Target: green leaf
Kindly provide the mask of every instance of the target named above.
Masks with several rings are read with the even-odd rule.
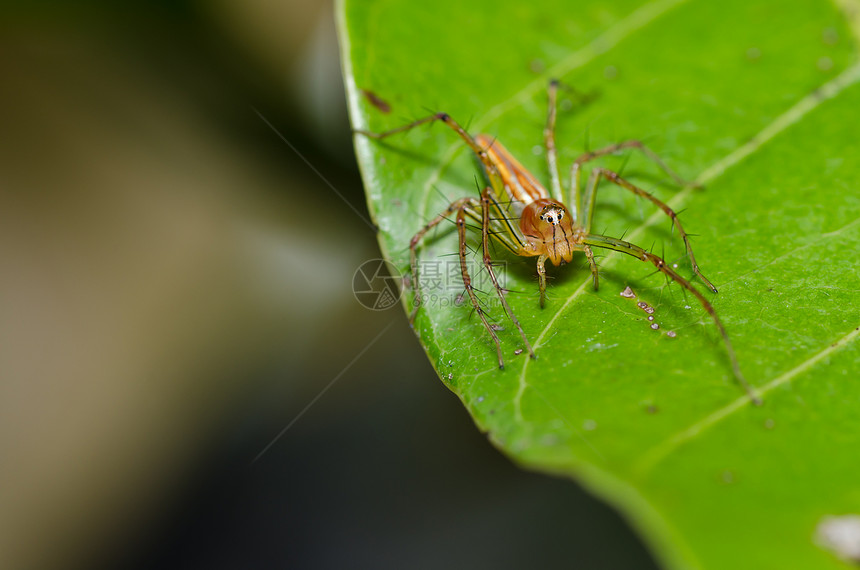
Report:
[[[668,568],[844,568],[846,563],[816,543],[816,527],[825,516],[860,513],[860,349],[860,170],[858,33],[834,5],[822,0],[803,2],[729,0],[722,2],[604,0],[528,2],[494,0],[420,2],[349,0],[340,6],[340,34],[352,126],[380,132],[444,110],[471,130],[495,136],[541,180],[549,182],[541,138],[550,76],[597,96],[580,106],[572,95],[562,96],[557,133],[562,171],[582,152],[627,139],[642,139],[684,177],[705,182],[706,190],[678,189],[652,164],[633,153],[603,160],[680,211],[703,272],[721,291],[710,296],[728,331],[746,376],[764,395],[763,407],[751,406],[734,380],[725,349],[710,318],[692,296],[636,259],[606,252],[601,259],[601,289],[593,292],[585,259],[551,269],[546,309],[539,308],[534,258],[516,258],[497,248],[511,305],[536,349],[538,360],[528,360],[518,333],[498,306],[485,279],[485,301],[498,325],[507,369],[498,370],[493,342],[468,305],[454,306],[462,291],[452,223],[428,235],[420,252],[424,286],[436,294],[417,315],[416,330],[442,380],[455,392],[495,445],[525,467],[572,476],[627,514]],[[485,182],[475,160],[452,130],[438,123],[379,141],[356,135],[357,154],[383,253],[407,274],[410,237],[456,198],[475,195]],[[608,183],[598,195],[595,230],[654,248],[688,277],[693,275],[669,220],[648,203]],[[628,285],[656,310],[656,332],[633,300],[618,295]],[[387,114],[367,93],[384,100],[392,110]]]

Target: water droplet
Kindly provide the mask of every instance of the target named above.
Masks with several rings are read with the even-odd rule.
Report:
[[[822,41],[827,45],[835,45],[839,39],[839,35],[836,29],[832,27],[828,27],[823,30],[822,35]]]
[[[540,444],[546,447],[551,447],[557,445],[561,439],[557,435],[553,434],[544,434],[540,439]]]
[[[545,65],[541,59],[537,59],[537,58],[530,61],[529,64],[530,71],[534,73],[542,73],[545,69]]]
[[[642,309],[644,309],[649,306],[648,305],[647,303],[643,301],[639,301],[637,304],[638,307]]]
[[[671,338],[675,338],[677,335],[675,331],[668,331],[666,334],[667,336]]]
[[[447,378],[449,381],[453,379],[453,373],[449,373]]]
[[[656,310],[652,307],[648,307],[644,309],[646,313],[650,314],[649,315],[654,313],[655,311]]]
[[[632,289],[628,286],[620,293],[620,296],[627,298],[635,298],[635,294]]]
[[[654,317],[653,315],[649,315],[647,318],[648,321],[654,321]]]
[[[658,323],[654,323],[650,325],[650,328],[654,330],[658,330],[660,327]]]
[[[523,349],[516,349],[514,352],[515,355],[518,355],[522,353],[523,351]]]
[[[853,514],[839,516],[824,516],[817,526],[815,539],[819,545],[833,552],[844,560],[851,562],[860,562],[860,516]]]
[[[685,305],[684,308],[685,309],[689,310],[690,308],[691,310],[691,306],[689,305]]]
[[[678,268],[678,264],[677,263],[673,263],[672,266],[674,268]]]

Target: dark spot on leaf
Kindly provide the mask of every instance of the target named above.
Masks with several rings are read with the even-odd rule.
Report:
[[[378,109],[385,114],[390,113],[391,109],[390,104],[373,92],[369,90],[365,89],[361,89],[360,91],[367,101],[372,105]]]

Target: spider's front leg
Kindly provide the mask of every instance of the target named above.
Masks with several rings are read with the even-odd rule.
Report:
[[[645,198],[660,208],[669,218],[681,237],[693,270],[702,282],[716,294],[719,290],[702,274],[697,263],[687,234],[684,230],[676,213],[668,205],[651,194],[626,180],[613,171],[602,168],[595,168],[591,172],[586,190],[583,199],[583,215],[584,219],[583,226],[585,232],[590,232],[594,213],[594,207],[598,185],[602,176],[614,184],[623,188],[638,196]]]
[[[543,254],[538,257],[537,264],[537,271],[539,280],[540,300],[540,307],[544,308],[545,304],[546,288],[546,274],[545,263],[549,256]]]
[[[539,280],[540,300],[540,307],[544,308],[545,304],[546,290],[546,272],[545,263],[549,256],[541,255],[537,261],[537,271]],[[585,254],[589,264],[593,279],[594,290],[597,291],[599,288],[598,267],[594,257],[593,250],[587,245],[582,245],[581,247]]]
[[[537,358],[531,346],[520,323],[508,304],[493,268],[489,247],[491,218],[490,214],[495,211],[501,215],[501,210],[498,199],[492,187],[488,186],[481,192],[482,214],[482,241],[483,263],[490,277],[498,296],[506,313],[518,330],[531,358]],[[513,247],[509,239],[503,233],[495,232],[491,235],[509,248]]]
[[[499,339],[495,331],[490,325],[486,317],[485,311],[478,301],[468,269],[466,231],[467,227],[466,220],[467,216],[475,220],[487,219],[487,215],[483,215],[478,211],[485,208],[476,198],[468,197],[454,201],[441,213],[429,222],[413,236],[410,242],[410,261],[414,295],[414,306],[409,318],[411,326],[422,303],[420,279],[417,260],[417,247],[426,234],[444,220],[449,220],[451,215],[456,213],[455,218],[455,224],[457,228],[459,244],[458,251],[462,280],[473,307],[496,345],[499,367],[504,368],[502,353]],[[520,328],[519,324],[513,316],[504,300],[492,267],[488,266],[490,274],[509,315]],[[534,354],[529,345],[530,354]]]
[[[590,269],[592,273],[594,290],[596,291],[599,289],[598,268],[594,256],[592,249],[589,246],[585,245],[582,247],[588,261]]]
[[[472,305],[485,327],[492,337],[497,349],[498,360],[500,369],[504,369],[504,364],[500,342],[495,330],[491,327],[486,317],[485,311],[481,306],[475,293],[471,278],[468,271],[466,233],[466,213],[465,208],[460,208],[457,212],[456,223],[459,240],[459,258],[463,283]]]

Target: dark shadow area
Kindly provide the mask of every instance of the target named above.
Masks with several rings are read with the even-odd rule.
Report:
[[[271,434],[258,430],[235,442],[235,432],[223,434],[225,441],[234,440],[234,446],[213,448],[177,503],[141,546],[112,567],[139,569],[269,567],[310,568],[492,568],[559,567],[601,569],[656,569],[654,562],[617,514],[570,481],[535,474],[520,470],[487,443],[458,402],[438,381],[403,322],[387,333],[387,343],[371,350],[362,361],[255,463],[252,459]],[[414,364],[387,365],[376,375],[370,368],[386,360],[392,350],[409,354]]]

